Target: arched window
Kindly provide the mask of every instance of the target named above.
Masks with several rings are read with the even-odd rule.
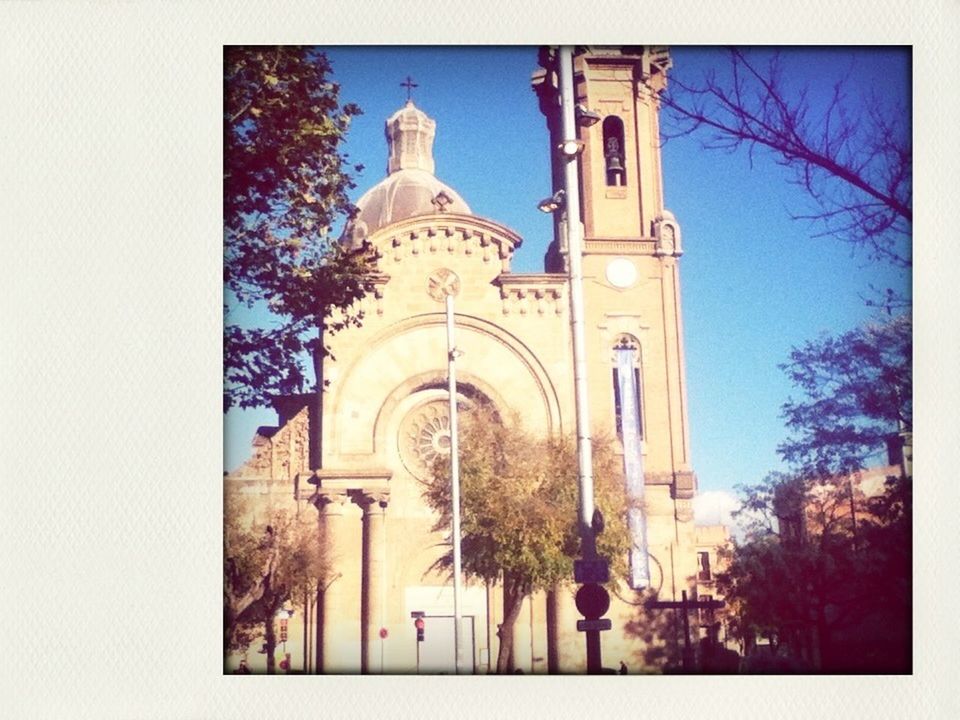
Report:
[[[645,425],[643,419],[643,398],[641,378],[641,359],[639,341],[634,337],[625,333],[619,337],[613,349],[613,357],[612,380],[614,396],[615,426],[618,437],[623,439],[625,420],[628,428],[635,425],[637,437],[642,440],[645,435]]]
[[[606,185],[611,186],[625,186],[626,182],[624,146],[624,126],[622,121],[619,117],[611,115],[604,119],[602,127],[603,131],[604,155],[606,175]]]

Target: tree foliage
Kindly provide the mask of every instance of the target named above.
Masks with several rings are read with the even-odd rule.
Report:
[[[695,81],[680,81],[675,75],[661,99],[666,108],[667,137],[696,133],[705,148],[732,151],[746,146],[752,162],[756,150],[770,154],[776,163],[790,170],[794,182],[805,190],[817,208],[811,213],[797,215],[820,223],[822,235],[831,235],[867,250],[870,256],[905,268],[911,264],[910,241],[912,226],[912,150],[909,108],[887,108],[877,96],[851,99],[848,77],[834,83],[826,100],[821,103],[808,88],[793,93],[784,72],[783,55],[775,54],[765,63],[760,53],[733,48],[728,51],[729,63]]]
[[[369,273],[374,257],[369,247],[346,248],[330,236],[332,224],[355,213],[346,191],[355,186],[348,171],[348,159],[341,149],[351,118],[361,112],[355,104],[339,104],[339,86],[330,79],[331,67],[323,54],[302,46],[277,47],[228,47],[225,52],[224,161],[225,287],[237,304],[268,310],[275,318],[269,327],[244,327],[227,302],[224,344],[225,370],[224,408],[268,405],[275,395],[303,392],[307,376],[306,360],[324,351],[322,330],[335,331],[360,320],[355,302],[369,290]]]
[[[513,629],[524,598],[533,592],[569,582],[573,576],[573,559],[579,555],[577,462],[574,444],[567,438],[538,438],[524,431],[516,420],[507,427],[489,409],[479,408],[465,416],[460,441],[461,536],[463,573],[486,582],[503,584],[504,621],[497,635],[501,638],[496,672],[512,671]],[[625,501],[622,471],[608,441],[600,440],[594,442],[595,501],[605,518],[605,529],[597,539],[598,552],[610,560],[614,574],[624,572],[626,553],[629,544],[625,520]],[[433,469],[433,479],[426,486],[425,497],[429,505],[441,516],[434,530],[450,531],[452,501],[448,460],[439,457]],[[440,564],[449,568],[452,564],[452,552],[442,557]]]
[[[224,652],[245,651],[257,637],[263,636],[267,658],[267,673],[274,673],[274,653],[276,643],[274,621],[279,610],[292,598],[315,592],[318,583],[323,577],[326,566],[315,523],[306,522],[284,510],[268,510],[261,518],[251,514],[239,496],[228,491],[225,504],[224,531]]]
[[[883,448],[885,439],[893,433],[912,433],[912,320],[904,315],[869,324],[835,337],[823,337],[792,350],[789,361],[781,366],[802,395],[799,399],[790,398],[783,406],[783,414],[791,436],[778,448],[785,461],[806,473],[824,477],[852,472],[863,467],[868,457]]]
[[[910,666],[911,586],[911,479],[906,473],[907,464],[892,470],[881,492],[865,492],[859,472],[892,434],[907,438],[912,431],[911,357],[912,329],[909,317],[893,317],[835,337],[826,337],[793,350],[789,363],[782,366],[804,397],[786,402],[783,412],[792,435],[778,450],[793,472],[772,474],[759,483],[740,488],[745,498],[739,515],[746,519],[747,541],[737,546],[718,584],[735,609],[739,634],[748,642],[758,633],[768,636],[806,664],[794,667],[827,671],[906,672]]]
[[[910,666],[911,588],[911,525],[910,478],[890,476],[881,495],[867,498],[851,478],[843,477],[828,481],[782,476],[768,485],[746,489],[749,497],[778,517],[777,531],[757,532],[735,549],[726,571],[719,576],[718,585],[734,608],[735,631],[749,643],[758,633],[770,638],[775,650],[778,646],[803,663],[794,668],[832,672],[907,672]]]

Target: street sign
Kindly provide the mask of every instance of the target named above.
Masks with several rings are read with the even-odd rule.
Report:
[[[603,619],[591,620],[577,620],[577,631],[588,631],[592,630],[597,631],[611,630],[613,624],[609,618],[601,618]]]
[[[575,603],[577,608],[585,618],[593,620],[602,617],[608,609],[610,604],[609,594],[601,585],[589,583],[580,587],[575,596]]]
[[[574,561],[574,570],[575,582],[579,584],[594,583],[601,584],[609,582],[609,567],[606,559],[592,559],[588,560],[582,559]]]

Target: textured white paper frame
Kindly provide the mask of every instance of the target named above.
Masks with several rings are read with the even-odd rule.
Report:
[[[0,4],[0,550],[0,615],[5,619],[0,661],[0,715],[13,718],[512,717],[960,718],[954,677],[959,644],[955,551],[959,466],[955,428],[958,368],[956,230],[944,210],[957,207],[958,4],[950,0],[772,3],[768,1],[590,2],[362,2]],[[223,676],[221,650],[221,108],[223,44],[276,42],[320,44],[447,43],[707,43],[914,44],[916,212],[916,502],[914,675],[889,677],[368,678]]]

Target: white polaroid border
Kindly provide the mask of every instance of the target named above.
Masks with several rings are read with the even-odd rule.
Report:
[[[958,374],[956,229],[944,209],[957,206],[956,131],[958,112],[958,5],[923,1],[817,2],[506,2],[354,2],[310,2],[1,4],[0,16],[0,259],[0,613],[6,620],[0,663],[0,705],[8,717],[69,718],[551,717],[960,718],[956,690],[946,684],[954,673],[958,638],[954,545],[960,465],[954,427]],[[379,44],[549,44],[553,43],[912,44],[915,109],[916,500],[914,672],[912,676],[755,677],[505,678],[237,677],[221,675],[221,154],[222,47],[240,43]]]

